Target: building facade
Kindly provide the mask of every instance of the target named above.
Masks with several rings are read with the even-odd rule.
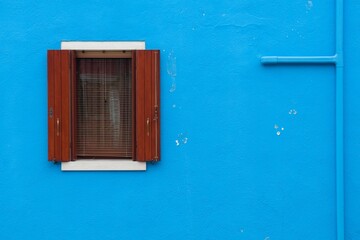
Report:
[[[0,239],[74,240],[121,239],[215,239],[269,240],[302,239],[336,239],[335,136],[335,68],[331,65],[296,65],[266,66],[261,64],[261,56],[277,55],[332,55],[335,50],[335,1],[317,0],[270,1],[266,0],[216,1],[95,1],[17,1],[3,0],[0,4],[0,85],[2,89],[0,96],[0,191]],[[48,163],[47,80],[47,49],[61,49],[62,41],[144,41],[147,49],[160,49],[161,161],[155,164],[147,163],[146,171],[61,171],[61,164]],[[358,30],[360,5],[357,0],[344,1],[344,121],[345,197],[345,240],[360,240],[360,160],[360,80],[360,70],[357,59],[360,54],[360,34]]]

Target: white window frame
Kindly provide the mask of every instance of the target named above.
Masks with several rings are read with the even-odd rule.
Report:
[[[64,171],[146,171],[146,162],[141,162],[125,159],[98,159],[94,160],[86,159],[79,159],[79,160],[61,163],[61,170]],[[61,50],[145,50],[145,41],[61,41]]]

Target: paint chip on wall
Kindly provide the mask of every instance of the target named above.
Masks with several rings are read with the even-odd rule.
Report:
[[[179,135],[178,133],[178,138],[175,140],[176,146],[184,145],[188,143],[188,138],[184,133],[180,133]]]
[[[175,58],[174,53],[172,49],[168,55],[167,62],[167,72],[171,79],[171,86],[169,92],[173,93],[176,89],[176,74],[177,76],[176,67],[176,56]]]

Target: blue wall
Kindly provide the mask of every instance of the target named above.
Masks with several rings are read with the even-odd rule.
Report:
[[[289,66],[263,67],[258,59],[263,55],[330,55],[334,53],[334,0],[285,0],[157,1],[111,1],[107,0],[75,1],[25,1],[3,0],[0,4],[0,126],[0,239],[57,239],[195,239],[241,239],[246,240],[335,239],[335,154],[334,68],[330,66]],[[147,172],[61,172],[60,166],[47,162],[47,92],[46,49],[59,49],[61,40],[145,40],[148,48],[161,49],[162,161],[154,166],[149,164]],[[360,54],[359,1],[347,0],[345,4],[345,101],[346,240],[360,239],[360,124],[360,69],[356,60]]]

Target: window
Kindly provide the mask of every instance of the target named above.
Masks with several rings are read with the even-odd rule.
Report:
[[[142,162],[160,160],[159,77],[159,50],[99,49],[92,49],[87,46],[80,50],[78,46],[76,50],[48,50],[48,156],[50,161],[63,162],[89,160],[94,161],[115,161],[121,159]]]

